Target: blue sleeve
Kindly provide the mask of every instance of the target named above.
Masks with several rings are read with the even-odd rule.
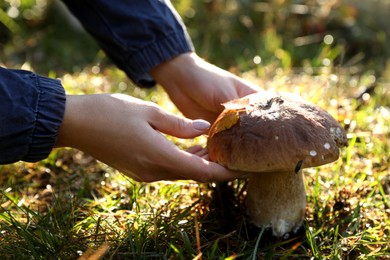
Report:
[[[163,62],[168,60],[180,54],[193,51],[193,46],[182,20],[172,6],[169,0],[62,0],[80,21],[88,32],[94,37],[110,59],[120,68],[125,71],[129,78],[139,86],[148,87],[156,85],[149,73],[151,69]]]
[[[46,78],[27,71],[19,70],[9,70],[0,67],[0,164],[4,164],[13,163],[19,161],[35,162],[46,158],[51,151],[55,143],[58,130],[62,122],[65,109],[65,103],[66,99],[65,92],[61,84],[58,80]]]

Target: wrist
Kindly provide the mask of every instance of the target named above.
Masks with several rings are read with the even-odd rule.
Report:
[[[93,96],[98,96],[96,95],[67,95],[65,111],[64,118],[62,123],[59,129],[56,143],[54,147],[73,147],[78,148],[79,143],[78,143],[77,139],[81,140],[83,137],[82,136],[85,131],[84,127],[86,123],[90,117],[89,112],[92,106],[91,101],[93,100]]]
[[[160,64],[151,70],[150,73],[155,81],[164,86],[166,81],[174,81],[181,77],[182,73],[184,69],[190,68],[196,65],[198,59],[201,59],[193,51],[188,53],[184,53],[177,56],[171,59]]]

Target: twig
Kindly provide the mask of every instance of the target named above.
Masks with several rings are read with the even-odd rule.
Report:
[[[200,242],[199,227],[197,219],[197,215],[196,212],[194,216],[195,228],[196,240],[197,246],[197,250],[198,254],[194,259],[194,260],[196,259],[201,260],[202,258],[201,246]]]

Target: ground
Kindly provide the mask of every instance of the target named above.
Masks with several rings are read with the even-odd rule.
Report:
[[[293,92],[325,109],[340,122],[348,134],[348,147],[342,149],[340,160],[328,165],[304,170],[308,201],[303,229],[286,239],[278,239],[271,236],[269,231],[252,226],[245,214],[246,181],[242,180],[225,183],[200,184],[192,181],[138,183],[81,152],[73,149],[55,149],[46,160],[35,164],[22,162],[0,166],[0,257],[7,259],[74,259],[81,256],[85,259],[310,259],[389,259],[390,251],[390,158],[390,63],[381,44],[382,30],[370,30],[374,23],[378,29],[382,21],[379,15],[387,10],[382,7],[373,21],[358,20],[357,26],[375,41],[370,45],[365,37],[351,34],[354,50],[338,43],[338,31],[334,31],[334,24],[309,15],[315,28],[304,27],[308,36],[294,39],[304,47],[291,48],[288,36],[281,38],[282,22],[277,22],[287,13],[265,9],[290,10],[258,3],[253,12],[263,12],[266,26],[258,32],[254,30],[258,21],[251,16],[249,6],[242,5],[242,10],[232,5],[238,1],[174,1],[189,28],[200,54],[211,61],[257,84],[263,89]],[[20,33],[1,45],[1,63],[9,67],[31,69],[47,76],[60,78],[68,93],[79,94],[119,92],[155,102],[167,110],[179,113],[160,87],[149,90],[137,88],[111,63],[84,32],[72,31],[78,37],[70,37],[64,25],[58,32],[50,25],[29,19],[27,25],[20,19],[4,19],[4,12],[0,12],[0,22],[11,30],[19,27]],[[333,17],[343,12],[344,17],[354,18],[356,12],[370,12],[363,2],[359,5],[342,5],[330,12]],[[183,148],[196,144],[205,145],[206,136],[191,140],[184,140],[167,137]],[[196,22],[214,16],[213,22],[204,32],[195,27]],[[71,55],[80,48],[80,41],[88,46],[84,60],[78,55]],[[315,42],[322,25],[333,27]],[[369,57],[361,58],[368,46],[377,46],[370,49]],[[285,18],[291,24],[297,20],[296,14]],[[221,32],[221,38],[213,39],[217,35],[214,30]],[[0,30],[1,34],[10,37],[6,30]],[[46,1],[37,1],[35,8]],[[324,3],[319,10],[328,8]],[[375,37],[368,33],[379,32]],[[380,56],[374,52],[381,49]],[[229,50],[243,50],[238,53]],[[290,6],[286,3],[280,7]]]

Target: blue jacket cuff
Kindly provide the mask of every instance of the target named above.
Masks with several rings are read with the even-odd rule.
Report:
[[[151,87],[156,84],[149,73],[154,67],[183,53],[194,51],[194,47],[182,20],[172,5],[169,0],[128,0],[124,1],[110,0],[63,0],[72,13],[78,18],[88,32],[94,37],[110,59],[121,69],[124,71],[133,82],[142,87]]]
[[[149,73],[150,70],[163,62],[167,61],[181,54],[190,52],[194,51],[191,41],[185,37],[188,35],[181,33],[176,33],[170,35],[163,39],[159,41],[154,42],[147,47],[138,52],[137,54],[131,57],[127,64],[128,64],[127,70],[137,85],[145,87],[153,87],[156,83],[153,79]]]
[[[39,96],[36,108],[37,108],[36,113],[35,120],[29,146],[28,152],[22,160],[29,162],[35,162],[46,158],[50,153],[55,145],[59,128],[63,120],[65,109],[66,97],[64,89],[59,80],[42,77],[37,75],[37,86],[39,90]]]
[[[0,67],[0,95],[1,99],[0,106],[0,164],[6,164],[21,161],[36,162],[47,157],[51,151],[56,141],[58,130],[62,122],[65,110],[66,96],[60,81],[43,77],[31,72],[22,70],[9,70]]]

